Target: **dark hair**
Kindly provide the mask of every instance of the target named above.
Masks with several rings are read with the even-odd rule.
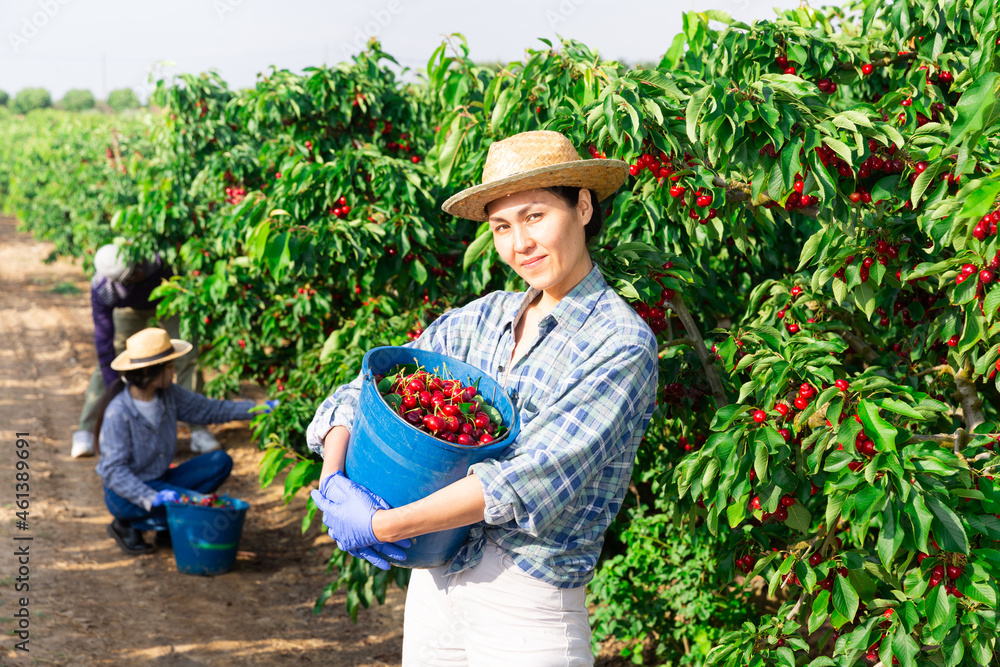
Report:
[[[123,379],[127,380],[128,384],[133,384],[140,389],[145,389],[160,376],[165,368],[165,364],[155,364],[148,366],[123,372],[106,390],[97,407],[94,434],[94,443],[98,444],[105,413],[108,406],[115,397],[125,389],[126,383]]]
[[[592,204],[592,215],[590,220],[585,227],[585,242],[589,243],[594,238],[599,235],[603,227],[605,219],[604,211],[601,207],[596,194],[593,190],[589,190]],[[543,189],[558,197],[570,207],[578,206],[580,194],[585,188],[570,186],[551,186]]]

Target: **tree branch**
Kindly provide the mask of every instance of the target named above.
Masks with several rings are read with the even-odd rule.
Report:
[[[658,352],[662,353],[670,347],[683,345],[694,346],[694,341],[689,337],[685,337],[668,341],[661,344],[658,349]]]
[[[751,205],[756,206],[762,206],[772,202],[778,203],[765,194],[760,194],[756,200],[752,201],[752,192],[749,184],[734,181],[729,182],[720,177],[713,178],[713,186],[726,189],[726,202],[737,203],[750,201]],[[817,218],[819,213],[819,207],[814,205],[808,207],[796,208],[795,211],[812,218]]]
[[[843,331],[839,334],[848,344],[853,351],[861,356],[869,364],[873,363],[877,358],[877,353],[865,342],[850,331]]]
[[[974,372],[971,361],[967,358],[963,367],[954,374],[955,383],[961,400],[961,404],[966,430],[971,431],[985,421],[982,411],[982,401],[980,397],[973,378]]]
[[[670,301],[672,308],[684,326],[685,330],[692,341],[692,345],[703,364],[707,378],[716,402],[716,410],[728,405],[728,400],[721,380],[719,376],[713,359],[690,313],[686,307],[680,294],[676,294],[674,299]]]

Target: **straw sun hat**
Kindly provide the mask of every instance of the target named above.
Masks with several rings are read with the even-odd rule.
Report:
[[[442,205],[442,209],[449,214],[476,221],[487,221],[486,205],[501,197],[528,190],[557,186],[571,186],[594,190],[599,201],[613,194],[623,183],[628,173],[628,163],[611,159],[582,159],[569,139],[562,133],[542,130],[520,133],[491,145],[483,168],[482,183],[455,194]]]
[[[185,354],[192,349],[192,344],[186,341],[178,339],[171,339],[166,331],[160,328],[146,328],[130,336],[126,341],[126,350],[115,358],[110,365],[112,369],[118,371],[127,371],[162,363],[175,359]]]

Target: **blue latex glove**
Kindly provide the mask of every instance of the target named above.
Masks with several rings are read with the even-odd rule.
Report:
[[[410,540],[405,539],[395,543],[382,543],[375,538],[371,524],[372,516],[380,509],[391,509],[381,497],[348,479],[339,471],[322,479],[319,489],[312,491],[311,496],[319,509],[323,512],[323,522],[329,529],[328,533],[341,549],[349,552],[352,556],[365,559],[383,570],[389,570],[388,556],[399,561],[405,560],[406,555],[403,549],[411,545]]]
[[[157,507],[166,502],[177,502],[179,499],[179,494],[175,491],[171,489],[165,489],[158,492],[151,503],[152,507]]]
[[[281,402],[277,399],[272,399],[267,401],[263,404],[265,407],[261,412],[264,414],[270,414]]]

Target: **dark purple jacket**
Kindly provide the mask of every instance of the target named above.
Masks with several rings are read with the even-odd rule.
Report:
[[[118,377],[118,372],[111,369],[110,364],[115,359],[114,341],[115,331],[113,319],[113,308],[131,308],[139,310],[155,310],[156,304],[150,301],[150,293],[165,279],[174,275],[171,269],[162,265],[162,261],[158,258],[149,265],[147,277],[139,283],[127,285],[115,282],[97,273],[91,281],[91,295],[95,342],[99,363],[105,386],[109,387]]]

